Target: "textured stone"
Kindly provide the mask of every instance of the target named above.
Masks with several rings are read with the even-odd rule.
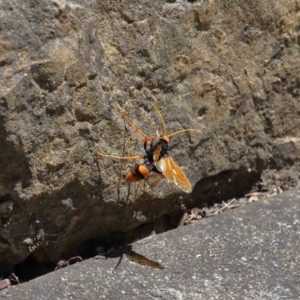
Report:
[[[300,205],[300,189],[298,188],[221,214],[215,217],[198,221],[193,224],[139,241],[127,249],[122,248],[124,253],[116,251],[107,259],[101,256],[96,257],[46,275],[26,283],[0,291],[1,299],[21,300],[26,299],[38,300],[67,299],[135,299],[167,300],[182,299],[202,300],[211,299],[231,300],[250,299],[291,299],[296,300],[300,298],[299,274],[300,262],[299,248],[300,244]]]
[[[158,119],[149,102],[154,100],[165,118],[168,132],[189,128],[202,129],[202,134],[189,133],[176,136],[171,141],[170,152],[189,178],[194,188],[193,193],[187,197],[188,203],[196,205],[242,195],[251,189],[265,170],[290,168],[294,175],[299,167],[298,150],[291,146],[278,144],[279,139],[294,139],[299,138],[299,10],[299,1],[210,1],[200,2],[151,0],[147,1],[107,1],[85,0],[63,1],[27,0],[15,2],[1,0],[0,5],[0,184],[1,207],[0,265],[3,270],[11,270],[14,265],[23,260],[34,250],[33,258],[43,265],[76,255],[76,248],[87,239],[112,232],[124,232],[174,211],[175,202],[183,194],[175,186],[162,183],[135,201],[135,187],[129,188],[123,178],[135,164],[103,158],[96,163],[94,156],[96,150],[117,155],[144,153],[135,130],[124,131],[125,127],[122,112],[126,110],[130,118],[147,134],[155,135],[156,129],[162,130]],[[31,245],[24,243],[28,238],[32,241]]]

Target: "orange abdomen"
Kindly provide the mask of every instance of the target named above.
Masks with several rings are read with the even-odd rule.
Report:
[[[129,183],[136,182],[141,180],[146,179],[149,177],[150,172],[146,165],[138,165],[136,169],[128,173],[125,179],[125,181]]]

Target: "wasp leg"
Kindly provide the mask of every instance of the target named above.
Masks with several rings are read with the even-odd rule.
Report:
[[[145,191],[155,187],[164,177],[164,175],[162,174],[154,174],[153,176],[151,175],[148,177],[154,177],[154,175],[160,176],[157,180],[150,184],[150,186],[146,188],[143,192],[145,192]]]
[[[144,142],[143,140],[144,146],[145,151],[147,151],[147,147],[149,141],[150,142],[150,146],[152,149],[154,142],[154,138],[155,140],[154,136],[148,136],[144,137]]]
[[[144,155],[131,156],[127,156],[121,157],[123,156],[117,156],[104,154],[98,151],[96,151],[95,154],[96,157],[109,157],[113,159],[130,160],[132,160],[144,158]]]
[[[126,112],[122,112],[124,113],[122,114],[124,118],[136,131],[136,132],[140,134],[145,138],[148,136],[134,124],[127,116]]]
[[[153,188],[164,178],[164,175],[163,174],[159,174],[155,173],[156,174],[151,174],[148,178],[157,176],[161,176],[147,187],[148,188],[143,189],[139,195],[135,197],[135,199],[133,201],[134,203],[137,199],[138,198],[144,193],[144,192]]]

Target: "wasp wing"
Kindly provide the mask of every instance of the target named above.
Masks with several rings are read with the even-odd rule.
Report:
[[[165,176],[168,181],[174,183],[184,191],[184,192],[189,193],[193,190],[190,183],[188,179],[184,173],[181,169],[170,156],[166,155],[167,156],[163,156],[160,160],[159,159],[155,165],[156,168]]]
[[[160,144],[155,150],[153,156],[153,163],[155,166],[158,161],[160,156],[160,155],[162,147]]]

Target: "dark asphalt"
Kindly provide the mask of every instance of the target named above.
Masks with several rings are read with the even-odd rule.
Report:
[[[119,257],[106,259],[100,258],[93,258],[49,274],[29,282],[0,291],[0,299],[40,299],[155,299],[177,300],[184,299],[264,299],[300,299],[300,189],[295,189],[276,196],[232,210],[212,218],[205,219],[184,227],[155,236],[150,237],[136,243],[133,247],[134,252],[141,255],[134,255],[124,256],[118,268],[114,270],[119,261]],[[150,265],[143,265],[130,261],[128,257]],[[161,264],[165,269],[159,269]]]

